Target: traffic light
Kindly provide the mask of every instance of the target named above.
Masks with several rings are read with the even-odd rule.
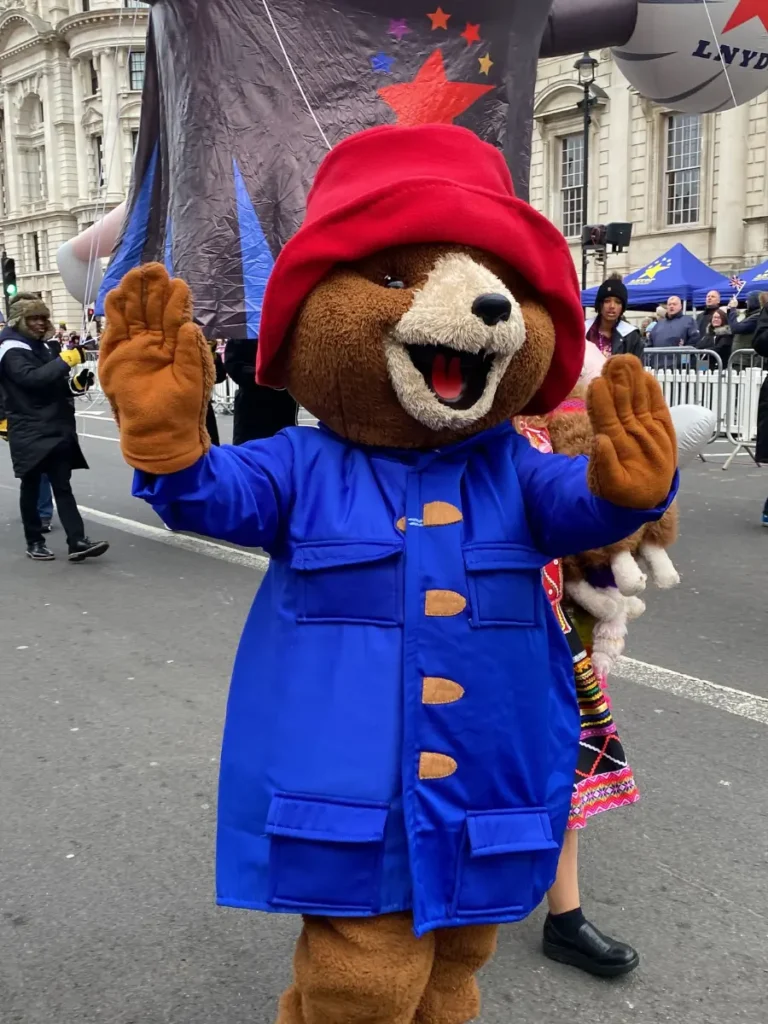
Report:
[[[4,251],[2,257],[2,270],[4,295],[8,301],[12,300],[18,291],[15,264],[15,259],[8,257]]]

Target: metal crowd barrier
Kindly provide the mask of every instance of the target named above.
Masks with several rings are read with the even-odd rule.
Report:
[[[646,367],[656,378],[660,384],[668,406],[687,404],[700,405],[715,412],[716,424],[709,442],[710,445],[726,433],[726,403],[724,397],[724,385],[725,379],[723,363],[719,354],[711,349],[699,349],[689,346],[646,348],[643,356]],[[708,457],[702,454],[700,460],[706,462]]]
[[[768,368],[765,360],[751,348],[738,350],[732,354],[728,364],[726,382],[726,434],[729,441],[734,447],[723,466],[725,470],[729,469],[735,458],[744,451],[756,463],[756,448],[759,396],[763,382],[768,374]]]

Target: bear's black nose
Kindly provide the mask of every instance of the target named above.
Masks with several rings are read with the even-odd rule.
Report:
[[[494,326],[501,322],[508,321],[512,311],[511,303],[504,295],[496,293],[488,293],[478,296],[474,301],[472,307],[473,314],[480,318],[487,326]]]

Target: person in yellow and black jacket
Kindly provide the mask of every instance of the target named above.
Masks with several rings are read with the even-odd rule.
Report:
[[[69,561],[79,561],[103,554],[109,546],[105,541],[93,542],[88,538],[70,484],[73,469],[89,468],[78,442],[72,391],[85,390],[93,379],[80,350],[72,349],[55,356],[46,343],[53,333],[49,309],[38,296],[20,292],[10,307],[7,327],[0,334],[0,385],[4,394],[7,417],[7,432],[14,473],[21,481],[20,504],[28,557],[38,561],[50,561],[55,557],[45,544],[38,506],[41,478],[45,474],[50,481],[60,518],[67,536]],[[77,370],[69,379],[73,366]]]

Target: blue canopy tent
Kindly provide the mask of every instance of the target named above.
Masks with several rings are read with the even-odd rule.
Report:
[[[630,309],[652,311],[672,295],[677,295],[690,307],[704,307],[707,292],[716,288],[727,302],[735,291],[728,278],[709,267],[690,252],[682,243],[678,243],[661,256],[644,267],[625,276],[624,281],[628,291]],[[593,308],[598,288],[594,287],[582,292],[582,304],[587,308]]]
[[[740,298],[745,297],[752,291],[768,291],[768,259],[758,265],[743,271],[739,274],[739,280],[745,282],[740,293]]]

